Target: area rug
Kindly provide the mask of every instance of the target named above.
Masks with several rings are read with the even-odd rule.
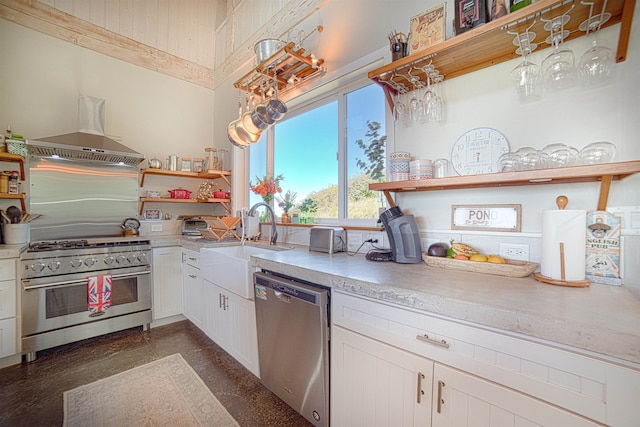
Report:
[[[86,385],[64,392],[64,426],[73,427],[104,426],[206,426],[235,427],[239,425],[216,398],[196,373],[178,353]]]

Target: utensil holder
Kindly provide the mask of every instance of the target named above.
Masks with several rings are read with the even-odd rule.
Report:
[[[4,224],[4,240],[5,244],[23,244],[28,242],[30,235],[30,224],[26,223],[20,223],[18,224]]]
[[[395,61],[404,57],[407,56],[407,46],[408,46],[406,42],[396,42],[391,44],[392,60],[393,61]]]

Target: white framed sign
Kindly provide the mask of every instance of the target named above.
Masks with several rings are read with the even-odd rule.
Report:
[[[506,205],[452,205],[452,229],[457,230],[483,230],[500,231],[517,232],[521,231],[521,204]]]

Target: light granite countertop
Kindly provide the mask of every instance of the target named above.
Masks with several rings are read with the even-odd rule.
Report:
[[[287,251],[276,251],[253,256],[252,263],[258,267],[359,295],[502,330],[521,334],[639,364],[640,360],[640,302],[624,287],[596,284],[583,288],[562,287],[540,283],[532,278],[511,278],[502,276],[446,270],[421,264],[400,264],[389,262],[378,263],[366,260],[362,255],[349,256],[345,253],[329,254],[296,249]]]

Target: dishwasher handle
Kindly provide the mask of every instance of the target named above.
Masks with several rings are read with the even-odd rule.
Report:
[[[310,285],[292,280],[273,276],[262,272],[254,272],[254,286],[260,286],[273,289],[277,297],[284,302],[291,302],[291,299],[297,299],[315,305],[322,305],[326,304],[328,291],[324,289],[314,287]]]

